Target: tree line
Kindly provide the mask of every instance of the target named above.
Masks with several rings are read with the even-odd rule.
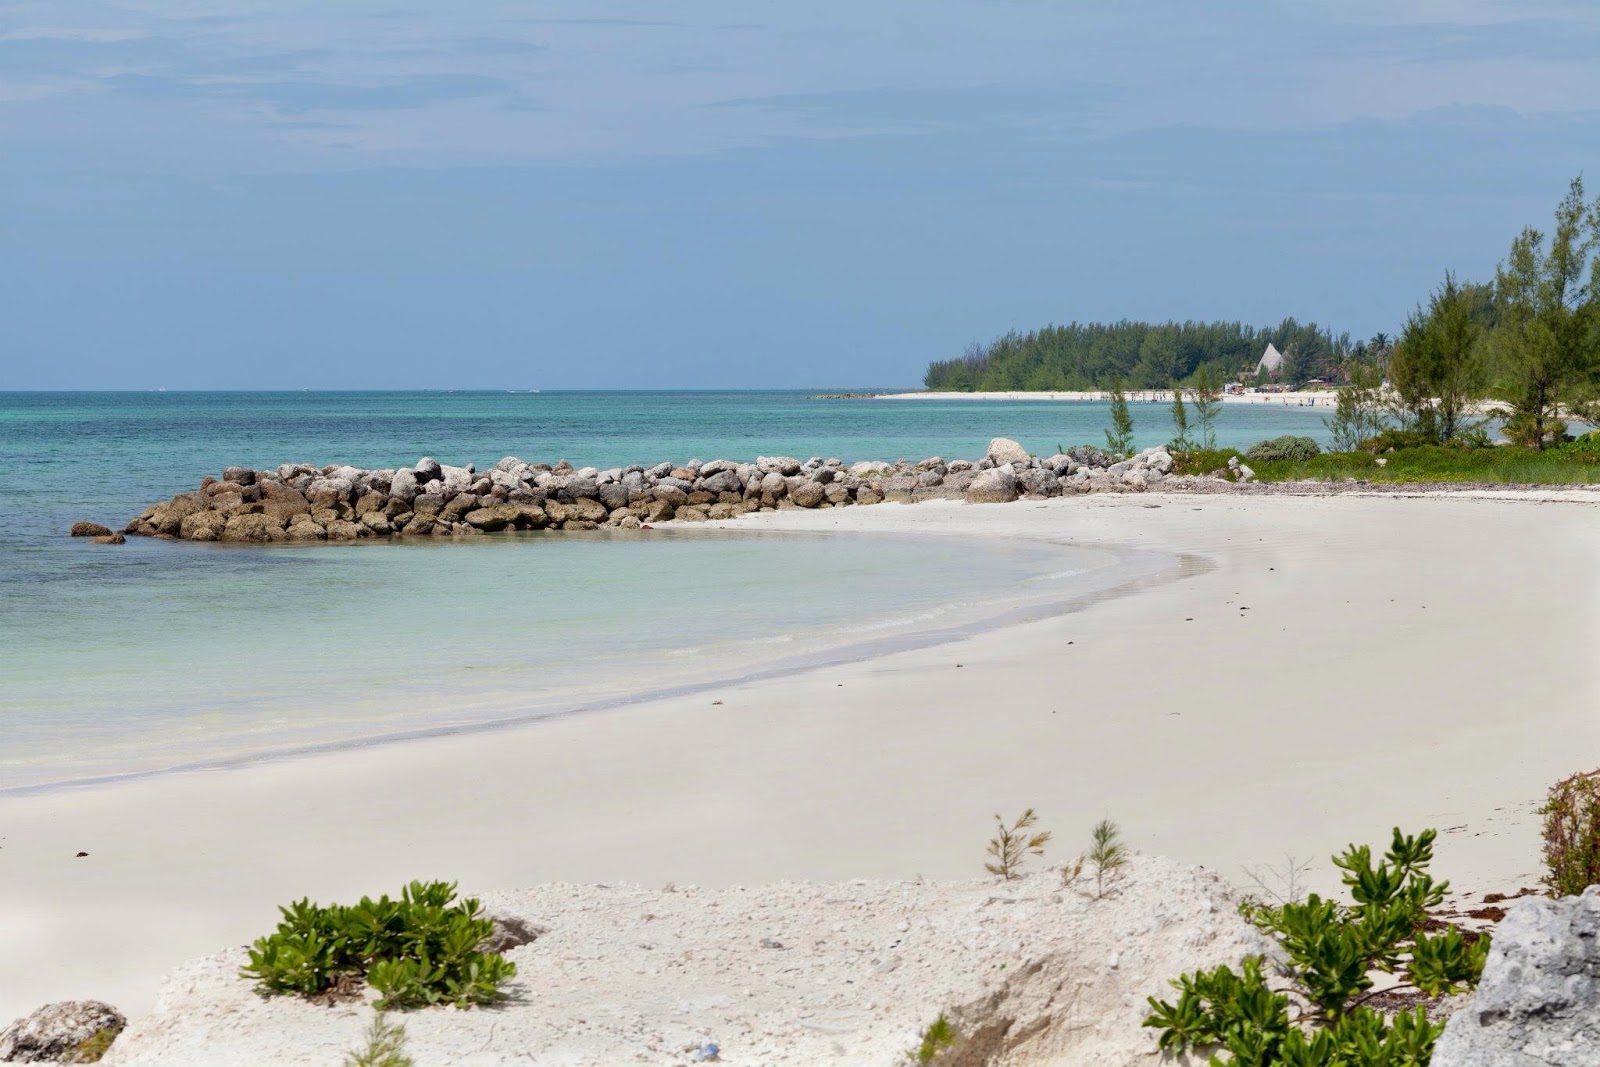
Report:
[[[928,389],[950,391],[1036,391],[1108,389],[1114,385],[1162,390],[1205,369],[1226,381],[1252,375],[1269,342],[1285,355],[1282,380],[1302,382],[1340,365],[1354,350],[1348,334],[1335,334],[1328,328],[1287,318],[1275,327],[1256,328],[1239,322],[1172,322],[1155,324],[1125,320],[1109,324],[1070,323],[1022,333],[1013,331],[986,344],[974,342],[960,358],[931,363],[923,380]]]
[[[1347,383],[1341,392],[1335,437],[1351,445],[1392,427],[1419,443],[1484,443],[1487,439],[1480,404],[1489,399],[1505,405],[1503,433],[1514,442],[1541,449],[1562,439],[1569,418],[1600,425],[1600,197],[1588,202],[1581,176],[1573,179],[1548,232],[1529,226],[1516,237],[1491,282],[1461,282],[1453,273],[1410,315],[1396,339],[1383,333],[1353,344],[1348,335],[1288,318],[1275,328],[1252,328],[1237,322],[1077,324],[1006,335],[987,345],[972,345],[961,358],[930,364],[924,384],[935,390],[1049,390],[1186,387],[1251,377],[1268,342],[1285,355],[1278,377],[1293,386],[1318,376]]]

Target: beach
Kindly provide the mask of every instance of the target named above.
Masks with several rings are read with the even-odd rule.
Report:
[[[1064,861],[1101,816],[1117,819],[1133,847],[1242,879],[1245,868],[1308,858],[1326,880],[1326,855],[1350,842],[1382,842],[1392,826],[1441,830],[1436,871],[1463,889],[1512,891],[1538,878],[1537,805],[1551,781],[1600,762],[1593,649],[1600,634],[1594,491],[1334,497],[1125,494],[976,506],[947,502],[760,514],[727,524],[734,529],[951,536],[979,554],[999,539],[1172,553],[1183,575],[1096,595],[1062,615],[985,630],[948,643],[553,721],[0,799],[0,1013],[9,1019],[51,999],[99,997],[135,1014],[148,1009],[159,976],[183,960],[247,941],[271,928],[278,904],[392,892],[411,878],[453,878],[471,893],[561,881],[733,885],[785,879],[969,877],[978,873],[992,815],[1035,807]]]
[[[1075,390],[1045,391],[1023,390],[1001,391],[958,391],[952,390],[875,394],[870,398],[878,400],[904,400],[937,401],[959,400],[1024,402],[1033,401],[1100,403],[1108,402],[1112,396],[1108,390]],[[1218,398],[1223,404],[1268,405],[1290,408],[1336,407],[1337,395],[1332,389],[1301,392],[1254,392],[1222,393]],[[1173,398],[1171,389],[1131,389],[1124,392],[1130,404],[1149,403],[1171,404]]]

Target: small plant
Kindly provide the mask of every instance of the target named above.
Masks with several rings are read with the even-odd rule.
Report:
[[[99,1029],[79,1043],[71,1052],[71,1058],[62,1061],[83,1064],[100,1062],[109,1050],[122,1029],[120,1026],[110,1026]]]
[[[283,916],[275,932],[254,942],[241,976],[253,979],[263,995],[337,996],[353,994],[363,979],[383,996],[374,1005],[380,1010],[448,1003],[460,1007],[495,1003],[504,999],[503,985],[515,975],[516,966],[499,954],[479,951],[478,945],[495,930],[475,899],[456,900],[455,883],[410,883],[399,900],[363,898],[357,905],[322,907],[303,900],[279,909]]]
[[[1428,910],[1441,904],[1449,883],[1435,883],[1427,871],[1436,830],[1406,837],[1396,828],[1385,858],[1374,867],[1370,848],[1353,846],[1333,859],[1354,902],[1346,906],[1311,893],[1304,901],[1241,908],[1254,925],[1279,943],[1286,959],[1287,988],[1270,988],[1260,955],[1245,959],[1238,974],[1226,966],[1182,976],[1171,984],[1180,992],[1176,1003],[1148,998],[1151,1011],[1143,1025],[1161,1030],[1159,1049],[1170,1054],[1215,1047],[1214,1065],[1324,1067],[1359,1064],[1392,1067],[1426,1067],[1443,1024],[1430,1022],[1423,1006],[1390,1019],[1364,1003],[1375,995],[1373,972],[1400,975],[1402,982],[1390,988],[1413,988],[1430,997],[1451,994],[1476,985],[1490,946],[1487,936],[1470,942],[1453,925],[1433,934]]]
[[[406,1033],[404,1026],[390,1022],[386,1013],[377,1012],[365,1035],[365,1046],[346,1055],[343,1067],[414,1067],[414,1061],[405,1053]]]
[[[1126,864],[1129,855],[1126,846],[1121,840],[1120,829],[1115,823],[1107,819],[1103,819],[1095,825],[1091,832],[1091,846],[1087,854],[1088,863],[1093,867],[1096,885],[1096,899],[1103,897],[1105,879],[1108,874],[1114,874]]]
[[[1133,441],[1133,425],[1125,394],[1120,382],[1112,386],[1109,392],[1111,427],[1105,431],[1108,452],[1117,459],[1123,459],[1131,454]]]
[[[1258,892],[1254,896],[1254,903],[1247,899],[1245,908],[1253,907],[1262,901],[1278,904],[1297,903],[1304,899],[1306,875],[1311,866],[1310,861],[1302,861],[1291,855],[1286,855],[1283,867],[1267,865],[1257,868],[1245,868],[1245,874]]]
[[[987,871],[1006,880],[1014,879],[1028,855],[1041,855],[1051,836],[1049,831],[1029,833],[1038,820],[1034,809],[1028,807],[1009,828],[998,814],[994,816],[997,826],[997,834],[988,843],[987,853],[992,859],[984,864]]]
[[[1544,859],[1547,871],[1543,881],[1553,897],[1581,894],[1587,887],[1600,883],[1600,770],[1568,777],[1552,787],[1541,811],[1543,815]]]
[[[960,1037],[946,1015],[942,1013],[924,1031],[917,1047],[905,1055],[906,1064],[916,1067],[930,1067],[938,1062],[943,1055],[953,1050],[960,1041]]]
[[[1174,435],[1168,446],[1169,451],[1177,453],[1192,451],[1195,445],[1189,434],[1189,423],[1182,389],[1174,383],[1171,390],[1173,400],[1171,414]]]
[[[1192,401],[1200,428],[1198,446],[1207,450],[1216,449],[1215,422],[1222,406],[1223,382],[1215,367],[1208,364],[1199,368],[1192,377]]]

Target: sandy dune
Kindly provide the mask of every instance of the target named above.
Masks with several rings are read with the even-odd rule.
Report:
[[[936,532],[970,539],[974,553],[998,535],[1168,549],[1204,562],[1191,577],[940,647],[540,725],[0,801],[0,1021],[59,997],[100,997],[135,1013],[148,1008],[159,976],[184,960],[244,942],[272,926],[275,904],[305,895],[327,900],[393,889],[412,877],[452,877],[474,892],[554,881],[727,884],[789,879],[968,877],[978,874],[991,813],[1035,806],[1068,854],[1099,816],[1116,817],[1135,847],[1237,876],[1242,867],[1296,855],[1321,859],[1350,840],[1380,840],[1392,825],[1443,829],[1438,870],[1466,886],[1497,890],[1527,883],[1539,866],[1535,805],[1555,777],[1600,764],[1596,495],[1516,499],[1097,496],[990,506],[939,503],[770,514],[737,525]]]

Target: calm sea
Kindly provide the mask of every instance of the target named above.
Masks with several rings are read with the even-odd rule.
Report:
[[[990,436],[1012,436],[1036,453],[1100,438],[1108,413],[1100,403],[821,401],[802,393],[417,393],[0,393],[0,790],[571,710],[704,681],[845,656],[875,643],[913,642],[1117,579],[1128,562],[1070,546],[971,546],[941,538],[806,537],[663,530],[651,535],[534,535],[512,539],[259,549],[132,540],[123,547],[92,546],[64,536],[72,520],[93,519],[114,527],[227,465],[272,466],[289,461],[397,467],[429,454],[444,462],[489,465],[505,455],[594,466],[783,454],[863,459],[981,456]],[[1230,406],[1218,421],[1220,443],[1240,445],[1284,432],[1323,436],[1320,411]],[[1139,444],[1159,443],[1171,434],[1164,405],[1134,405]]]

